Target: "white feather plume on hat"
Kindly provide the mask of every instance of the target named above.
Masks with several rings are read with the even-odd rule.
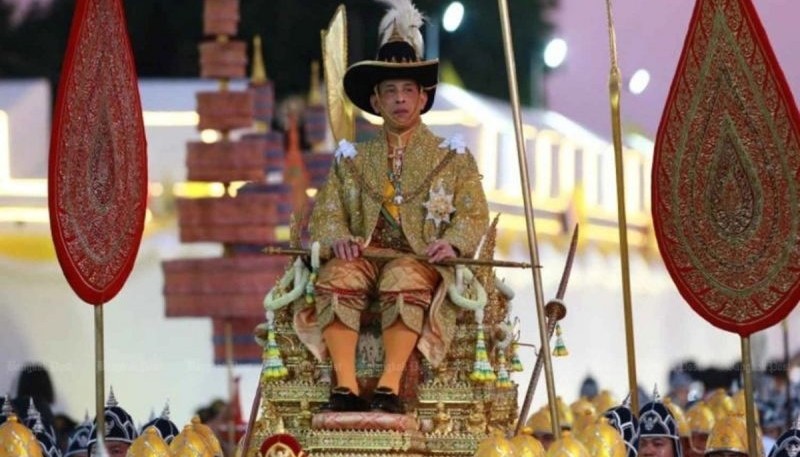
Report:
[[[420,29],[424,22],[424,16],[416,8],[410,0],[376,0],[380,3],[387,5],[389,9],[382,19],[379,26],[379,32],[381,35],[381,44],[386,44],[396,33],[405,41],[413,46],[419,59],[422,59],[424,46],[423,38]]]

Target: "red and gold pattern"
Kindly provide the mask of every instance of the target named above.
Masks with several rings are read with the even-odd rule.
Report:
[[[787,84],[750,0],[698,0],[658,133],[652,176],[653,218],[660,250],[668,270],[682,295],[695,311],[715,326],[745,336],[779,322],[800,300],[800,192],[798,178],[800,167],[799,117]]]
[[[71,286],[82,299],[94,305],[102,304],[114,297],[124,284],[133,266],[143,231],[147,197],[147,169],[146,144],[135,67],[127,32],[121,0],[78,0],[60,82],[51,140],[49,170],[49,206],[52,235],[61,266]]]

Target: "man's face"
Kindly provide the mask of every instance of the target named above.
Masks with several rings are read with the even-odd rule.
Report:
[[[674,457],[674,444],[673,440],[665,437],[642,437],[639,439],[638,450],[638,457]]]
[[[418,121],[421,112],[427,101],[427,93],[422,90],[417,82],[409,79],[393,79],[381,82],[377,88],[377,95],[372,95],[371,102],[374,110],[380,113],[386,122],[391,123],[390,127],[411,127]]]

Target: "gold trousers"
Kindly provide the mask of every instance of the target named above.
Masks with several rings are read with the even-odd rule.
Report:
[[[439,272],[429,264],[418,261],[409,257],[403,257],[387,261],[375,261],[360,257],[349,261],[337,258],[330,259],[320,269],[315,288],[316,311],[319,328],[323,329],[337,318],[348,327],[356,331],[360,328],[362,312],[369,307],[370,302],[377,300],[380,306],[382,328],[390,327],[399,317],[406,326],[419,334],[422,333],[425,314],[430,305],[435,291],[441,280]],[[380,249],[383,251],[394,252],[390,250]]]

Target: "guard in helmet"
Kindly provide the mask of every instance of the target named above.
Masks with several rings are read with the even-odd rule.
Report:
[[[630,409],[629,397],[627,397],[623,404],[610,408],[601,415],[607,419],[609,424],[618,430],[624,441],[627,453],[627,457],[637,457],[636,439],[637,437],[638,421],[636,417]]]
[[[167,403],[164,407],[160,416],[152,419],[141,427],[140,434],[144,432],[148,427],[153,426],[165,443],[169,445],[172,441],[180,432],[176,424],[170,420],[170,413],[169,404]]]
[[[698,457],[704,455],[708,438],[713,428],[715,421],[715,416],[711,409],[702,401],[697,401],[686,411],[686,416],[690,431],[691,436],[689,449],[685,449],[688,457]]]
[[[665,397],[663,401],[676,421],[682,449],[687,453],[690,447],[691,431],[683,409],[671,401],[670,397]]]
[[[109,457],[125,457],[127,451],[138,435],[133,419],[124,409],[120,407],[111,388],[104,412],[105,426],[105,435],[104,442]],[[101,454],[97,447],[97,437],[96,420],[92,427],[87,447],[90,456],[96,456]]]
[[[87,411],[84,421],[73,430],[69,436],[66,452],[64,453],[64,457],[88,457],[88,444],[93,423],[90,420]]]
[[[530,429],[534,437],[541,442],[546,451],[556,438],[552,432],[552,425],[549,404],[544,406],[529,418],[526,424],[526,429]],[[559,417],[559,421],[562,431],[567,430],[571,430],[573,419],[572,410],[562,401],[561,397],[557,397],[557,401]]]
[[[662,402],[658,393],[654,391],[653,401],[645,404],[640,410],[637,434],[638,438],[637,448],[639,457],[683,457],[683,453],[678,430],[678,424],[666,405]]]
[[[800,419],[795,422],[791,429],[779,436],[774,446],[769,453],[769,457],[794,457],[800,454]]]

